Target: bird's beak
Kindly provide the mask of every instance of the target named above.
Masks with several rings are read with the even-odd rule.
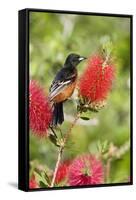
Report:
[[[81,61],[87,59],[86,57],[81,56],[79,59],[79,61]]]

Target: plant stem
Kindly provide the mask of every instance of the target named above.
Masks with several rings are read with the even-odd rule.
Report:
[[[69,129],[65,135],[64,139],[61,146],[59,147],[58,156],[56,163],[55,168],[53,175],[53,176],[50,187],[53,187],[55,182],[56,177],[59,165],[61,161],[62,156],[65,145],[70,134],[72,130],[80,116],[80,112],[79,114],[78,112],[74,120]]]
[[[107,184],[110,174],[111,166],[111,159],[110,157],[107,161],[105,168],[105,180]]]
[[[61,160],[63,149],[63,147],[60,147],[59,149],[58,156],[55,168],[53,176],[50,187],[53,187],[55,182],[56,177],[59,165]]]
[[[66,143],[69,136],[71,132],[77,121],[80,117],[80,113],[78,112],[76,116],[69,129],[65,135],[64,140],[64,146],[65,144]]]

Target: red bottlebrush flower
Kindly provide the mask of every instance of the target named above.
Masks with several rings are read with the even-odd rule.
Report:
[[[29,183],[29,188],[32,189],[39,188],[39,187],[38,183],[37,183],[34,175],[33,175],[30,180]]]
[[[112,64],[108,64],[104,62],[104,60],[101,56],[97,55],[89,58],[86,70],[85,71],[81,77],[79,84],[79,89],[81,97],[82,96],[90,102],[99,101],[105,100],[111,88],[115,73],[114,67]]]
[[[30,83],[29,92],[30,96],[29,97],[29,115],[30,127],[35,135],[42,137],[47,135],[47,130],[51,121],[52,117],[52,113],[50,105],[47,98],[44,93],[43,89],[34,81],[31,81]]]
[[[61,163],[57,171],[55,182],[57,184],[58,184],[62,181],[64,181],[67,177],[69,169],[69,167],[71,163],[71,161],[66,161],[62,163]]]
[[[103,182],[103,176],[104,172],[103,167],[101,161],[96,159],[95,156],[90,155],[86,154],[88,155],[83,155],[75,159],[71,165],[69,169],[69,173],[68,177],[69,183],[71,186],[84,185],[89,185],[102,184]]]

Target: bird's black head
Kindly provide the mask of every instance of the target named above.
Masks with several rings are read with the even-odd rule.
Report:
[[[70,53],[66,59],[64,66],[67,67],[76,67],[81,61],[86,59],[86,57],[81,56],[77,54],[72,53],[71,55]]]

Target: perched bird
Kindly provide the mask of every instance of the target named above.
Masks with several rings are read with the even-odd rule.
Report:
[[[62,68],[61,69],[56,75],[52,83],[50,88],[49,99],[52,103],[53,101],[53,117],[51,126],[57,126],[57,124],[62,124],[64,120],[63,107],[63,102],[67,100],[73,93],[76,85],[77,79],[77,71],[76,67],[79,63],[85,59],[87,58],[76,54],[71,53],[73,54],[68,55]]]

